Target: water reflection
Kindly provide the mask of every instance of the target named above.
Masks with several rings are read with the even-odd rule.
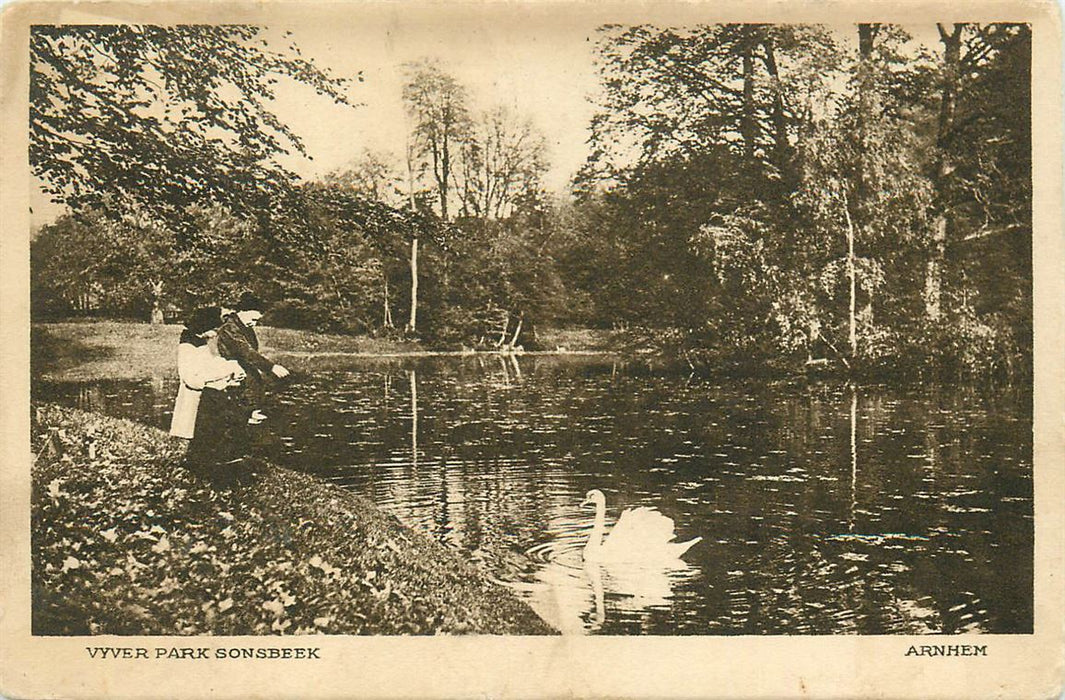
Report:
[[[270,424],[280,437],[270,458],[348,486],[454,549],[526,598],[541,615],[568,632],[618,634],[777,634],[1030,632],[1032,627],[1032,559],[1031,396],[1023,392],[747,382],[711,382],[578,358],[551,360],[527,355],[365,363],[310,358],[302,363],[309,381],[271,397]],[[585,568],[580,555],[592,521],[577,505],[590,487],[603,489],[616,509],[652,505],[676,521],[678,540],[703,535],[682,569],[639,572]],[[169,376],[162,381],[36,385],[37,396],[166,426],[176,384]]]
[[[563,562],[556,560],[538,570],[532,584],[509,582],[509,586],[525,594],[531,606],[547,621],[564,634],[578,634],[595,633],[603,630],[607,622],[607,600],[611,601],[611,615],[616,615],[619,620],[639,620],[648,618],[652,610],[668,611],[674,598],[674,585],[693,575],[693,568],[685,566],[671,569],[642,568],[634,565],[606,565],[581,561],[579,556],[576,561]]]
[[[857,389],[854,385],[850,385],[850,430],[851,484],[851,506],[848,519],[848,531],[853,533],[854,519],[854,513],[857,501],[857,425]]]
[[[411,368],[408,372],[410,391],[411,421],[411,462],[414,469],[418,468],[418,439],[417,441],[418,430],[417,382],[416,370]]]

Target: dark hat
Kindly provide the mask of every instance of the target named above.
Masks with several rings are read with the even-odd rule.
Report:
[[[244,292],[239,299],[235,307],[235,311],[265,311],[265,305],[261,298],[251,292]]]
[[[192,311],[186,321],[185,325],[188,330],[194,334],[199,335],[208,331],[218,328],[222,323],[220,307],[214,306],[198,308]]]

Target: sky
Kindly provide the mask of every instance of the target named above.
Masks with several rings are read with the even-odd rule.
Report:
[[[605,23],[633,24],[647,22],[673,27],[707,22],[705,4],[584,3],[560,5],[548,2],[446,3],[404,3],[348,5],[343,13],[321,6],[294,5],[298,12],[273,16],[266,22],[268,39],[279,48],[294,40],[304,55],[339,77],[364,78],[349,90],[356,107],[340,105],[295,82],[282,81],[273,110],[303,139],[309,159],[295,153],[280,161],[305,179],[314,179],[351,162],[365,149],[391,152],[401,162],[408,125],[401,98],[404,63],[433,58],[467,88],[474,110],[503,105],[528,118],[547,138],[549,168],[544,183],[550,191],[563,192],[587,155],[588,130],[598,84],[593,55],[597,28]],[[32,199],[35,226],[48,222],[61,211],[36,189]],[[930,22],[913,32],[921,43],[934,44],[938,38]],[[851,23],[836,31],[843,41],[851,41],[855,31]]]
[[[293,37],[306,55],[340,76],[353,77],[361,70],[363,82],[354,86],[350,94],[364,106],[352,108],[329,104],[307,88],[287,91],[277,105],[277,111],[301,134],[315,160],[289,159],[284,162],[306,178],[343,166],[364,148],[391,151],[399,158],[403,153],[408,125],[401,98],[405,63],[433,58],[467,88],[474,111],[502,105],[529,119],[547,137],[549,169],[545,183],[552,190],[563,190],[586,155],[587,127],[593,112],[589,98],[597,88],[592,49],[598,20],[592,15],[573,21],[560,21],[559,16],[540,13],[453,13],[445,15],[396,11],[375,14],[351,24],[294,31]]]

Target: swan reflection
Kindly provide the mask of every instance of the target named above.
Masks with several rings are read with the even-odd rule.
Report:
[[[534,583],[513,585],[526,596],[531,607],[550,624],[564,634],[587,634],[599,631],[610,617],[644,618],[653,610],[667,610],[675,604],[674,590],[677,585],[697,575],[695,568],[683,562],[667,567],[628,563],[583,562],[571,552],[569,557],[560,557],[538,571]]]
[[[583,505],[591,504],[597,508],[590,532],[581,516],[558,523],[557,540],[529,550],[531,555],[546,555],[546,564],[536,572],[534,582],[515,585],[537,613],[564,634],[585,634],[599,631],[611,616],[626,619],[646,620],[652,610],[668,610],[676,603],[674,592],[677,585],[694,577],[699,571],[679,558],[682,554],[702,539],[697,537],[685,542],[672,542],[674,535],[673,521],[655,510],[644,507],[626,510],[605,538],[605,498],[600,490],[589,491]]]

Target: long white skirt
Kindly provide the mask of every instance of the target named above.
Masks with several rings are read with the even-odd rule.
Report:
[[[191,440],[194,434],[197,415],[202,392],[188,388],[182,381],[177,395],[173,412],[170,430],[170,435]]]

